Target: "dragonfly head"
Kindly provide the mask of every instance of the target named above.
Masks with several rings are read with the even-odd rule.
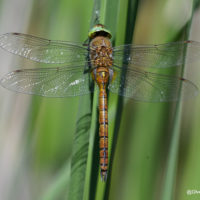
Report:
[[[112,36],[109,30],[106,29],[104,25],[100,24],[97,24],[90,30],[88,35],[90,39],[92,39],[96,37],[97,36],[104,36],[109,38],[113,37]]]

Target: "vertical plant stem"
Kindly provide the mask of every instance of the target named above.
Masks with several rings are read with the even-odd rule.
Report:
[[[161,198],[163,200],[175,199],[175,193],[174,195],[175,190],[176,180],[177,170],[178,158],[179,148],[179,144],[181,132],[181,124],[182,108],[182,103],[180,100],[176,105],[174,117],[174,125],[172,131],[171,144],[170,142],[167,165],[165,176],[165,180],[163,186],[163,190]],[[193,12],[195,7],[195,3],[193,1],[193,9],[191,18],[185,29],[186,35],[185,33],[184,39],[188,39],[189,35],[190,28],[193,15]],[[184,74],[184,67],[186,66],[183,66],[182,71],[182,77]]]

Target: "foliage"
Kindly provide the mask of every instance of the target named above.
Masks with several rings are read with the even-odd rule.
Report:
[[[1,111],[0,129],[2,141],[0,166],[4,166],[1,171],[1,185],[5,184],[7,190],[0,188],[0,199],[30,199],[53,200],[61,199],[78,200],[83,199],[100,200],[104,199],[115,200],[121,199],[126,200],[134,199],[139,200],[166,200],[170,199],[183,200],[188,200],[187,189],[198,189],[199,179],[199,160],[196,154],[199,150],[199,98],[190,100],[186,102],[170,103],[149,103],[137,102],[109,93],[109,173],[107,183],[102,183],[99,173],[98,124],[98,91],[91,95],[64,99],[51,99],[39,97],[33,97],[29,98],[24,95],[13,95],[1,88],[0,93],[3,94],[0,101]],[[112,45],[118,45],[130,43],[162,43],[195,37],[192,31],[199,33],[200,29],[194,24],[195,18],[199,19],[198,10],[199,1],[193,1],[163,0],[140,1],[136,0],[83,0],[58,0],[30,1],[26,4],[21,0],[18,5],[24,7],[21,18],[17,18],[18,14],[14,12],[15,18],[9,19],[12,9],[15,5],[13,0],[13,5],[7,6],[0,2],[2,15],[2,19],[6,19],[6,23],[1,25],[1,32],[20,31],[50,39],[84,42],[87,38],[88,31],[95,23],[98,18],[113,34]],[[186,65],[182,73],[184,77],[194,79],[199,70],[194,69],[196,64],[190,66]],[[20,60],[21,65],[30,68],[34,64]],[[163,71],[156,71],[160,73],[176,73],[170,69]],[[14,163],[8,169],[2,163]],[[20,110],[20,116],[24,120],[18,121],[19,113],[14,110]],[[23,24],[21,29],[17,29],[13,24],[19,27],[21,22]],[[6,182],[8,174],[11,174],[10,180]],[[12,24],[11,28],[6,28],[6,24]],[[8,149],[16,153],[9,154]],[[4,71],[9,71],[5,65]],[[9,149],[5,144],[10,143]],[[24,16],[28,18],[22,22]],[[8,115],[9,110],[13,111]],[[15,66],[15,62],[11,64]]]

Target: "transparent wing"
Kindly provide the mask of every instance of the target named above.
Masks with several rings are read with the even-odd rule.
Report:
[[[198,94],[198,89],[193,83],[188,80],[181,78],[173,76],[164,75],[152,73],[137,69],[127,69],[126,76],[121,77],[119,71],[116,75],[116,78],[112,81],[108,87],[111,92],[119,94],[119,95],[131,98],[135,100],[151,102],[157,102],[176,101],[180,99],[180,90],[182,96],[184,99],[189,98],[194,96]]]
[[[123,62],[124,63],[129,64],[133,64],[137,66],[163,68],[182,65],[185,62],[191,62],[195,60],[199,60],[200,56],[200,44],[199,42],[189,41],[181,41],[179,42],[175,42],[157,45],[125,45],[117,47],[114,48],[114,65],[121,66]],[[187,50],[187,55],[186,52],[186,48]]]
[[[77,66],[81,63],[82,64],[87,60],[85,60],[87,53],[87,48],[85,48],[78,43],[73,43],[61,41],[53,41],[33,36],[19,33],[6,33],[8,34],[1,35],[0,38],[0,47],[8,51],[9,52],[26,58],[37,62],[55,64],[68,64],[72,65],[73,64]]]
[[[91,92],[91,90],[89,87],[89,79],[90,73],[84,73],[84,66],[71,69],[65,67],[55,68],[28,69],[21,70],[17,70],[7,74],[0,80],[0,84],[4,87],[10,90],[22,93],[28,94],[32,94],[49,97],[62,97],[75,96],[87,94]]]

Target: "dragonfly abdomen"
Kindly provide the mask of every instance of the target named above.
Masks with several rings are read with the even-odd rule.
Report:
[[[103,181],[106,181],[107,177],[108,163],[108,110],[107,95],[106,90],[109,79],[109,69],[105,67],[97,67],[93,72],[93,76],[95,80],[99,87],[99,134],[100,140],[99,144],[100,150],[100,163],[101,173],[101,177]]]
[[[100,140],[99,144],[100,150],[100,160],[101,176],[102,180],[106,181],[107,177],[108,163],[108,111],[107,100],[107,96],[105,87],[101,87],[103,88],[100,88],[99,97],[99,125],[100,123],[99,130],[99,134]]]

